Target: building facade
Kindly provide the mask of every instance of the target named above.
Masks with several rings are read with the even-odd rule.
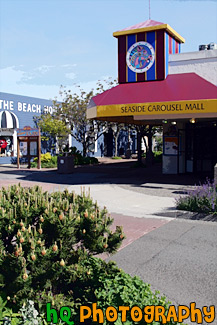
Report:
[[[176,126],[179,143],[179,148],[178,155],[170,156],[165,155],[165,140],[164,143],[163,168],[163,173],[200,173],[210,175],[212,176],[214,166],[217,161],[217,105],[215,102],[214,107],[214,116],[210,118],[204,118],[201,115],[197,120],[196,115],[192,119],[180,121],[176,121]],[[194,73],[217,87],[217,49],[206,50],[208,49],[195,52],[174,54],[169,55],[169,75],[188,73]],[[163,124],[164,135],[166,135],[171,125],[171,121],[170,123]]]
[[[185,40],[169,25],[151,20],[115,32],[113,36],[117,38],[118,48],[118,75],[119,85],[91,99],[87,112],[87,118],[129,124],[163,126],[163,161],[162,170],[164,174],[200,173],[212,175],[217,159],[217,48],[207,46],[205,50],[188,53],[181,53],[181,45]],[[38,116],[43,112],[52,113],[53,105],[52,101],[24,96],[0,93],[0,164],[11,163],[17,154],[17,142],[16,129],[26,126],[34,127],[34,116]],[[93,145],[88,154],[97,157],[105,155],[111,157],[114,153],[114,142],[113,133],[111,129],[97,140],[93,141]],[[119,140],[118,154],[123,155],[129,147],[129,136],[127,132],[122,132]],[[136,145],[137,141],[136,133],[134,131],[131,135],[131,148],[133,153],[138,149]],[[81,150],[81,145],[70,135],[69,140],[69,146],[74,146]],[[42,152],[46,152],[48,147],[45,142],[42,146]]]
[[[149,20],[142,23],[117,31],[112,35],[118,39],[118,67],[119,85],[100,95],[93,97],[87,111],[87,118],[141,125],[163,125],[163,173],[167,174],[188,173],[203,173],[207,175],[212,175],[217,158],[217,123],[216,50],[212,49],[191,53],[181,53],[181,45],[185,40],[167,24]]]
[[[49,100],[17,95],[0,92],[0,164],[7,164],[16,163],[17,153],[17,129],[21,129],[26,126],[35,127],[34,117],[38,117],[43,113],[53,113],[53,102]],[[93,145],[88,154],[95,157],[103,156],[106,151],[104,136],[93,142]],[[57,148],[51,138],[50,141],[42,141],[41,145],[42,153],[50,152],[55,153]],[[82,147],[80,143],[75,140],[72,136],[69,136],[68,143],[69,141],[69,147],[75,146],[78,150],[82,151]],[[20,149],[21,157],[25,155],[27,143],[20,141]],[[112,150],[111,154],[113,154],[113,145]]]
[[[16,160],[17,154],[17,135],[16,128],[23,128],[26,126],[35,127],[34,116],[40,116],[42,112],[48,112],[52,113],[53,107],[52,101],[24,96],[9,94],[0,92],[0,164],[9,164]],[[25,152],[25,147],[24,143],[21,143],[21,155],[23,150]]]

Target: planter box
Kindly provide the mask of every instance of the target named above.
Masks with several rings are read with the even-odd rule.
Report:
[[[59,156],[57,162],[57,168],[58,173],[63,174],[68,174],[73,173],[74,169],[74,156]]]

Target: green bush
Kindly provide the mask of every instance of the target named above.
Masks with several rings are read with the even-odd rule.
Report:
[[[98,159],[94,157],[83,157],[80,151],[75,147],[71,147],[71,148],[68,149],[68,148],[65,149],[67,153],[68,156],[73,155],[74,157],[74,165],[85,165],[94,164],[98,164]],[[64,154],[63,152],[62,156]]]
[[[94,164],[98,164],[98,159],[94,157],[86,157],[84,158],[83,159],[83,163],[82,161],[81,166],[82,164],[87,165]]]
[[[47,153],[41,155],[41,162],[47,162],[51,161],[52,156],[51,155],[48,151]]]
[[[153,152],[154,156],[154,162],[157,163],[162,162],[162,151],[155,151]]]
[[[50,152],[45,154],[41,154],[41,167],[44,168],[53,168],[57,167],[57,156],[51,156]],[[33,161],[32,163],[31,161],[31,168],[36,168],[37,166],[38,159],[36,156]]]
[[[100,210],[90,197],[83,192],[80,196],[67,191],[49,194],[38,187],[28,189],[15,185],[7,189],[3,188],[0,192],[0,235],[0,281],[2,285],[0,289],[0,295],[12,297],[16,296],[16,304],[20,305],[24,299],[34,299],[37,292],[50,291],[60,294],[68,295],[68,291],[73,289],[74,284],[81,277],[85,282],[89,278],[87,267],[83,266],[83,260],[88,259],[90,255],[106,252],[110,253],[115,252],[120,245],[124,237],[121,227],[117,227],[114,232],[110,231],[110,227],[113,221],[107,214],[106,209]]]
[[[136,304],[142,307],[146,305],[161,305],[167,309],[169,303],[164,296],[159,298],[158,293],[154,293],[150,290],[150,286],[137,277],[133,278],[118,268],[114,262],[106,262],[93,256],[100,253],[112,253],[116,251],[124,238],[122,228],[117,226],[114,232],[109,229],[113,221],[108,215],[105,208],[100,211],[98,205],[92,201],[89,194],[82,191],[81,195],[76,195],[67,191],[51,193],[43,192],[41,187],[25,188],[15,185],[7,189],[2,188],[0,192],[0,295],[7,303],[7,309],[4,302],[0,311],[4,317],[11,317],[14,312],[19,313],[15,315],[14,323],[4,323],[13,325],[20,324],[24,325],[37,324],[47,324],[45,317],[47,303],[51,303],[58,311],[63,305],[70,307],[72,318],[75,324],[79,324],[79,306],[84,305],[89,306],[93,303],[97,303],[98,307],[104,310],[110,305],[117,308],[121,305],[127,305],[131,307]],[[85,325],[92,324],[92,319],[85,321]],[[153,322],[152,325],[159,325],[163,322]],[[35,301],[35,305],[28,303],[29,300]],[[122,324],[120,318],[115,324]],[[104,325],[111,325],[106,320]],[[177,324],[174,322],[169,322],[170,325]],[[127,324],[132,324],[129,318]],[[24,302],[28,306],[22,307]],[[35,306],[39,313],[34,310]]]
[[[94,157],[84,157],[80,154],[76,154],[74,157],[74,165],[89,165],[98,164],[98,159]],[[45,161],[41,162],[41,167],[44,168],[56,168],[57,166],[57,156],[51,156],[51,158],[49,161]],[[37,168],[37,158],[36,159],[35,157],[33,162],[31,162],[31,168]]]
[[[82,305],[89,306],[93,303],[97,303],[97,307],[102,309],[104,312],[108,306],[114,306],[117,310],[119,306],[128,306],[131,308],[137,306],[142,309],[146,306],[161,306],[168,310],[170,302],[166,298],[165,296],[160,296],[158,292],[153,293],[150,288],[150,285],[145,283],[138,277],[132,277],[116,266],[115,262],[106,262],[98,258],[89,256],[91,257],[82,260],[82,267],[88,270],[88,276],[85,280],[83,277],[78,278],[74,283],[73,288],[73,295],[55,294],[50,291],[38,292],[35,304],[39,313],[36,312],[35,318],[40,319],[39,324],[47,324],[46,319],[46,304],[51,302],[52,308],[58,310],[63,306],[68,306],[71,311],[71,318],[75,324],[80,324],[79,319],[79,307]],[[27,315],[33,319],[32,302],[31,305],[21,309],[22,313],[19,317],[23,317],[23,314]],[[130,313],[127,313],[127,322],[122,323],[119,314],[119,318],[115,324],[134,324],[131,319]],[[92,318],[84,322],[85,325],[93,324]],[[168,325],[174,325],[179,323],[171,321],[166,323]],[[152,325],[159,325],[164,324],[161,322],[154,322],[153,320]],[[104,325],[110,325],[111,323],[105,319]],[[145,325],[147,323],[143,320],[137,324]],[[20,324],[25,324],[22,320]]]
[[[51,161],[52,156],[51,155],[48,151],[47,153],[43,154],[41,154],[41,163],[45,163]],[[35,162],[38,162],[38,157],[36,157],[32,160]]]
[[[7,325],[16,325],[20,323],[20,319],[18,319],[22,316],[18,313],[13,313],[12,309],[6,307],[7,303],[7,299],[5,302],[0,296],[0,324]]]
[[[162,162],[162,151],[153,151],[154,163],[157,163]],[[142,155],[143,158],[146,158],[146,153],[145,151]]]
[[[17,313],[13,313],[12,309],[10,309],[6,307],[7,301],[3,301],[3,300],[0,296],[0,324],[5,325],[46,325],[48,324],[46,320],[46,315],[43,313],[40,314],[38,310],[35,308],[35,304],[32,300],[27,300],[19,310]],[[59,324],[63,324],[65,323],[59,322]]]
[[[162,151],[163,149],[163,137],[161,136],[157,136],[153,137],[155,138],[155,150],[158,151]]]

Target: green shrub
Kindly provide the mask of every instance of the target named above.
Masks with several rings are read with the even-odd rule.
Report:
[[[79,150],[78,151],[76,147],[71,147],[68,153],[66,154],[70,156],[73,155],[74,157],[74,165],[83,165],[98,164],[99,162],[97,158],[93,157],[83,157]],[[57,166],[57,156],[51,156],[51,153],[41,154],[41,167],[44,168],[56,168]],[[31,161],[31,168],[37,168],[37,165],[38,159],[36,156],[33,161],[32,163]],[[65,154],[66,153],[61,153],[60,156]]]
[[[158,151],[162,151],[163,149],[163,137],[161,136],[157,136],[153,137],[155,138],[155,150]]]
[[[25,298],[34,300],[36,292],[51,291],[60,294],[68,295],[68,291],[73,289],[74,283],[81,278],[86,282],[89,278],[87,267],[83,266],[83,261],[91,255],[105,252],[110,253],[115,252],[120,245],[124,237],[121,227],[117,227],[114,232],[110,231],[110,227],[113,221],[107,214],[106,209],[100,210],[90,197],[83,192],[80,196],[66,191],[49,194],[38,187],[28,189],[15,185],[7,189],[3,188],[0,192],[0,231],[1,235],[0,246],[0,281],[2,285],[0,289],[0,295],[12,297],[16,296],[16,304],[20,305]]]
[[[113,221],[108,215],[105,208],[100,211],[98,205],[92,201],[89,194],[82,191],[81,195],[76,195],[67,191],[51,193],[43,192],[41,187],[25,188],[15,185],[7,189],[3,188],[0,191],[0,285],[0,295],[7,303],[7,308],[4,302],[0,311],[9,319],[14,312],[20,312],[15,316],[13,325],[19,324],[28,325],[38,322],[39,325],[46,324],[46,304],[50,303],[58,310],[63,306],[69,306],[74,323],[79,325],[79,306],[95,303],[104,310],[110,305],[117,308],[121,305],[131,307],[136,304],[142,308],[146,305],[161,305],[167,309],[169,303],[164,296],[159,298],[158,292],[154,293],[150,290],[150,286],[137,277],[133,278],[118,268],[114,262],[106,262],[93,256],[102,252],[111,253],[116,251],[124,238],[122,228],[117,226],[114,232],[109,229]],[[92,319],[85,321],[85,325],[92,325]],[[153,322],[152,325],[159,325],[163,322]],[[32,304],[29,300],[35,301],[35,308]],[[115,324],[123,324],[119,319]],[[105,321],[104,325],[110,325],[109,321]],[[176,322],[169,322],[168,325],[174,325]],[[132,324],[129,318],[127,324]],[[23,307],[23,303],[28,304]]]
[[[44,153],[46,154],[41,154],[41,167],[44,168],[53,168],[57,167],[57,156],[51,156],[51,154],[49,153]],[[37,168],[38,157],[35,157],[31,163],[31,168]]]
[[[51,161],[51,157],[52,157],[50,153],[48,152],[46,153],[41,155],[41,162],[47,162]]]
[[[27,300],[19,310],[17,313],[13,313],[12,309],[10,309],[6,307],[7,301],[3,301],[3,300],[0,296],[0,324],[5,325],[47,325],[46,316],[44,313],[39,314],[39,311],[35,308],[35,304],[32,300]],[[65,323],[60,322],[59,323],[59,324],[63,324]]]
[[[21,315],[17,313],[13,313],[12,309],[6,307],[7,301],[8,300],[4,301],[3,300],[0,296],[0,324],[7,325],[16,325],[20,323],[20,319]]]
[[[162,162],[162,151],[153,151],[154,163],[158,163]],[[142,157],[145,158],[146,158],[146,152],[144,152],[143,154],[142,152]]]
[[[48,152],[44,154],[41,154],[41,163],[45,163],[51,161],[52,157],[50,153]],[[36,157],[32,160],[35,162],[38,162],[38,157]]]
[[[96,299],[98,303],[98,306],[105,310],[109,306],[113,306],[117,308],[120,306],[128,306],[131,308],[136,305],[142,309],[146,306],[155,305],[155,306],[159,305],[164,307],[167,311],[170,303],[165,296],[159,296],[159,292],[157,290],[154,294],[151,290],[149,284],[145,283],[138,277],[132,277],[120,269],[119,270],[114,263],[107,272],[107,274],[103,272],[102,274],[98,275],[99,283],[98,287],[96,290]],[[127,321],[131,324],[133,323],[130,317],[130,314],[128,313]],[[147,323],[144,320],[137,323],[142,325]],[[163,324],[160,322],[154,322],[150,324]],[[174,324],[176,323],[170,322],[166,324]],[[119,324],[122,324],[121,320]],[[108,321],[106,324],[110,324]]]
[[[162,162],[162,151],[155,151],[153,152],[154,156],[154,161],[155,163],[159,163]]]
[[[75,147],[70,147],[72,148],[66,149],[68,155],[73,155],[74,157],[74,165],[85,165],[94,164],[98,164],[98,159],[94,157],[83,157],[80,151]]]
[[[79,164],[83,165],[98,164],[98,159],[94,157],[87,157],[83,158],[82,156],[82,162]]]
[[[68,306],[71,311],[71,318],[75,324],[80,324],[79,319],[79,307],[82,305],[89,306],[93,303],[97,303],[97,307],[102,309],[104,312],[108,306],[114,306],[117,310],[119,306],[128,306],[131,308],[135,305],[142,309],[146,306],[154,305],[155,306],[161,306],[168,310],[170,302],[166,298],[165,296],[160,296],[158,292],[153,293],[150,288],[150,286],[137,277],[132,277],[116,266],[115,262],[106,262],[95,257],[90,257],[82,260],[82,266],[88,270],[88,278],[84,279],[81,277],[74,282],[73,289],[73,295],[76,299],[69,295],[58,294],[54,294],[51,292],[41,292],[36,296],[37,300],[37,309],[41,313],[33,312],[33,303],[29,304],[24,308],[21,309],[22,312],[21,317],[27,315],[29,320],[37,319],[43,321],[43,323],[39,321],[39,324],[47,324],[46,319],[46,304],[51,303],[52,307],[58,311],[63,306]],[[115,324],[127,324],[129,325],[133,323],[130,317],[130,313],[127,313],[127,322],[122,323],[119,314],[119,318]],[[88,319],[84,324],[93,324],[92,319]],[[151,325],[161,325],[163,322],[152,322]],[[167,325],[173,325],[178,323],[172,321],[167,323]],[[105,319],[104,325],[109,325],[112,324]],[[137,323],[143,325],[147,324],[144,320]],[[23,321],[20,323],[26,325]]]

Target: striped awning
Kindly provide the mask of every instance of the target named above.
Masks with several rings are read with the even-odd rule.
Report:
[[[0,128],[5,129],[3,128],[10,129],[14,129],[19,128],[19,121],[17,117],[13,112],[5,111],[1,111],[0,114]]]

